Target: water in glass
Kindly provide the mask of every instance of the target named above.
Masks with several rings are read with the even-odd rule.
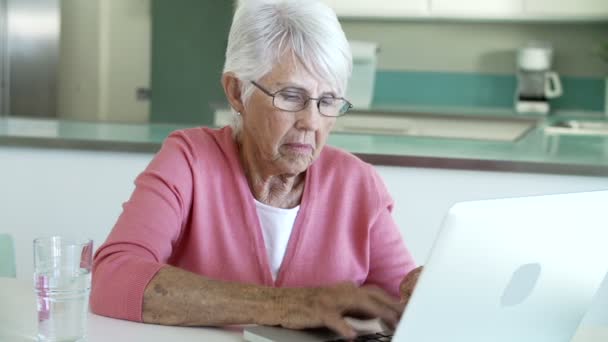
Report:
[[[53,247],[35,246],[35,261],[36,271],[34,275],[35,290],[37,297],[38,319],[38,341],[50,341],[54,342],[65,341],[84,341],[86,336],[86,320],[88,309],[88,302],[91,279],[91,271],[90,267],[92,244],[85,246],[64,241],[56,242]]]

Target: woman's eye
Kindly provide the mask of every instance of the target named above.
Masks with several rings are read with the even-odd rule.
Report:
[[[334,106],[336,103],[336,99],[332,97],[324,97],[320,99],[320,102],[322,106]]]
[[[295,93],[288,93],[284,92],[278,94],[280,95],[282,100],[293,102],[301,102],[305,99],[304,98],[302,95]]]

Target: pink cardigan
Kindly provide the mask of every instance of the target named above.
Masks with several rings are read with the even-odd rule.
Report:
[[[238,156],[238,149],[229,126],[221,129],[193,128],[172,133],[145,171],[136,178],[136,188],[106,241],[95,254],[90,302],[92,311],[102,315],[135,321],[142,321],[143,294],[147,285],[163,265],[172,265],[214,279],[279,287],[314,287],[349,281],[359,284],[375,284],[397,297],[400,281],[415,265],[391,216],[393,202],[381,180],[372,167],[350,154],[328,146],[308,169],[301,205],[277,279],[273,282],[254,201]]]

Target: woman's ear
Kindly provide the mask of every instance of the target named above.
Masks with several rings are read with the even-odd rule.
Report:
[[[242,100],[241,85],[241,81],[237,78],[235,74],[231,72],[227,72],[222,75],[222,84],[227,100],[228,98],[229,103],[234,110],[242,113],[244,110],[244,105]]]

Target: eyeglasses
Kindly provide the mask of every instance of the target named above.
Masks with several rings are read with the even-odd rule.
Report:
[[[254,81],[250,82],[264,93],[273,98],[273,106],[281,110],[289,112],[297,112],[305,109],[309,101],[313,100],[317,101],[317,107],[320,114],[329,117],[338,117],[343,115],[353,107],[351,103],[345,99],[340,97],[324,96],[317,98],[308,97],[304,93],[292,90],[285,89],[272,93]]]

